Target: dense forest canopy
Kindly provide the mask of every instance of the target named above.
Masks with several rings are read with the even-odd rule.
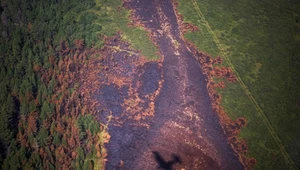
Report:
[[[74,89],[79,88],[72,70],[65,66],[78,61],[78,66],[89,56],[82,52],[82,48],[101,47],[102,42],[98,33],[101,29],[101,25],[92,23],[96,18],[95,14],[87,11],[93,8],[100,9],[93,0],[82,1],[76,0],[44,0],[40,1],[26,0],[1,0],[1,19],[0,30],[1,34],[0,45],[0,104],[0,144],[1,152],[0,163],[3,169],[51,169],[71,167],[81,169],[89,169],[94,165],[94,161],[102,157],[99,153],[100,149],[99,142],[100,125],[88,111],[82,109],[80,95],[76,93]],[[73,59],[76,55],[81,57]]]

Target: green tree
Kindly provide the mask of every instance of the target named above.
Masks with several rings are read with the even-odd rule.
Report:
[[[10,130],[9,125],[10,127],[10,123],[9,118],[10,120],[10,115],[7,111],[6,113],[5,105],[4,108],[3,106],[0,112],[0,138],[2,142],[6,147],[9,146],[10,141],[13,139],[13,132]]]
[[[61,144],[61,137],[62,135],[58,133],[60,132],[54,132],[53,137],[53,144],[57,146]]]
[[[37,137],[38,143],[40,147],[45,147],[47,145],[47,141],[49,136],[48,131],[48,130],[43,128],[41,129],[40,130],[37,135]]]
[[[41,120],[45,120],[52,112],[51,108],[50,107],[50,106],[47,101],[44,101],[41,109],[40,118]]]

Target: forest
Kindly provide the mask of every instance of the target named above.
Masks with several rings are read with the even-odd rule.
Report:
[[[0,45],[0,128],[0,161],[1,169],[67,169],[71,167],[75,169],[91,169],[95,167],[95,162],[100,160],[103,154],[100,135],[102,128],[93,116],[93,111],[83,106],[82,97],[76,90],[80,85],[77,81],[81,66],[88,60],[90,50],[94,48],[100,48],[102,44],[101,38],[97,32],[101,30],[101,25],[93,23],[97,15],[87,11],[95,7],[95,2],[91,0],[82,1],[76,0],[43,0],[39,1],[25,0],[1,0],[0,14],[1,18],[0,30],[1,34]]]

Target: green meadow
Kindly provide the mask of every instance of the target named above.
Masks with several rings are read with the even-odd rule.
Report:
[[[247,120],[247,126],[243,128],[239,136],[247,141],[248,149],[247,156],[256,158],[257,162],[254,169],[300,169],[300,142],[300,131],[298,127],[300,120],[300,14],[300,2],[295,0],[288,1],[278,0],[271,1],[247,0],[238,1],[224,0],[190,0],[192,1],[179,0],[179,11],[184,17],[185,21],[195,24],[199,27],[200,31],[186,34],[186,38],[196,44],[199,50],[206,52],[214,57],[219,56],[223,58],[223,65],[231,67],[234,71],[238,78],[238,82],[232,83],[226,82],[227,86],[225,89],[220,89],[219,92],[222,96],[222,105],[225,109],[228,115],[233,119],[244,116]]]
[[[160,57],[156,54],[157,50],[154,44],[150,40],[145,29],[140,27],[128,26],[127,24],[131,21],[129,17],[130,13],[128,9],[121,8],[122,1],[120,0],[109,1],[105,0],[96,0],[96,4],[94,9],[87,11],[93,14],[98,18],[94,23],[102,26],[99,33],[107,36],[111,36],[115,35],[118,31],[122,31],[122,40],[129,42],[132,48],[141,51],[142,55],[146,56],[149,59],[157,59]]]

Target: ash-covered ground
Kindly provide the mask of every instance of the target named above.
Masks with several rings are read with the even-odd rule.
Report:
[[[124,2],[124,7],[132,9],[134,19],[148,30],[162,57],[160,61],[148,61],[139,55],[139,52],[131,50],[128,45],[120,43],[120,37],[117,36],[106,45],[110,55],[108,55],[99,62],[103,70],[98,75],[99,89],[94,95],[100,104],[98,107],[99,111],[99,122],[108,125],[108,132],[111,136],[110,142],[106,146],[108,154],[107,158],[106,169],[150,170],[159,168],[164,169],[207,170],[226,169],[231,170],[244,169],[237,156],[233,151],[221,126],[217,115],[213,110],[208,92],[206,79],[199,64],[184,41],[179,28],[173,5],[171,0],[132,0]]]

